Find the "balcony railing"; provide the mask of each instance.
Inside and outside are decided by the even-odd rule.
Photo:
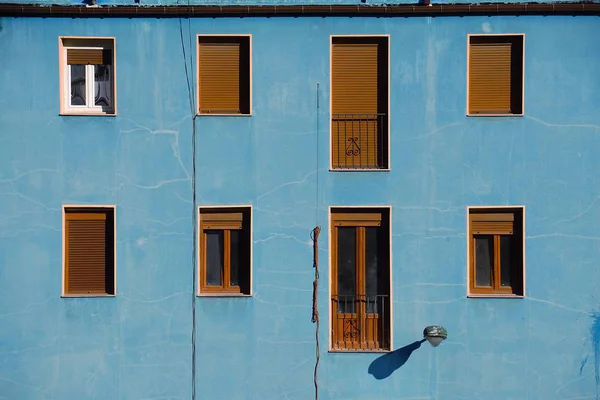
[[[334,169],[383,169],[388,168],[387,157],[388,150],[387,141],[387,114],[381,113],[377,114],[332,114],[332,165]]]
[[[332,348],[338,350],[389,350],[389,295],[335,295],[331,297],[332,305]]]

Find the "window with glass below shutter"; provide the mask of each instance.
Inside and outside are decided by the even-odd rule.
[[[477,208],[469,210],[469,294],[475,295],[506,296],[520,296],[524,295],[523,242],[523,209],[519,208],[511,209],[502,208],[492,209],[485,209]]]
[[[61,38],[61,80],[62,84],[61,115],[114,115],[116,111],[116,89],[115,84],[114,39],[94,38]]]
[[[250,238],[250,208],[243,207],[241,208],[200,208],[200,235],[199,242],[200,294],[233,294],[250,295],[250,261],[251,257]]]

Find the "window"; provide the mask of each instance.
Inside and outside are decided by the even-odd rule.
[[[200,208],[200,243],[199,247],[200,255],[200,293],[229,294],[250,294],[250,262],[251,258],[250,239],[250,208]]]
[[[114,208],[99,208],[70,207],[64,209],[64,295],[115,295],[115,233],[114,229],[115,217]]]
[[[524,294],[523,252],[523,209],[513,209],[500,208],[496,209],[469,209],[469,268],[470,294],[481,295],[513,295],[520,296]]]
[[[114,52],[115,44],[114,39],[96,38],[60,38],[60,48],[62,93],[61,97],[61,114],[72,115],[114,115],[116,108],[116,97]]]
[[[332,350],[390,350],[390,276],[389,253],[390,248],[389,231],[389,209],[358,209],[334,208],[331,213],[332,277],[331,285],[332,289],[331,305]]]
[[[519,115],[523,113],[523,35],[512,35],[502,36],[491,35],[487,36],[469,36],[468,87],[468,115]]]
[[[332,42],[332,94],[331,149],[333,169],[388,169],[388,37],[333,37]]]
[[[250,95],[251,88],[250,79],[250,36],[199,36],[198,58],[199,114],[231,115],[247,115],[251,114]]]

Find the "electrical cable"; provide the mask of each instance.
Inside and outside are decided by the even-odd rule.
[[[192,193],[192,202],[193,208],[192,215],[193,231],[192,262],[193,266],[192,271],[192,341],[192,390],[191,399],[195,400],[196,396],[196,298],[196,283],[197,247],[197,242],[196,238],[198,233],[198,223],[197,219],[198,215],[196,192],[196,120],[195,115],[192,119]]]
[[[319,83],[317,83],[316,92],[316,106],[317,110],[316,123],[316,179],[315,218],[316,227],[311,232],[311,238],[313,242],[313,260],[314,276],[313,287],[312,310],[312,316],[311,321],[316,324],[315,330],[316,354],[316,358],[313,375],[313,381],[315,389],[315,400],[318,400],[318,368],[320,360],[320,345],[319,338],[320,322],[318,308],[318,298],[319,270],[319,259],[318,255],[319,249],[318,240],[321,229],[318,223],[319,189]]]
[[[320,99],[319,100],[320,92],[320,85],[321,84],[317,83],[316,88],[316,108],[317,112],[316,119],[316,137],[315,141],[316,153],[316,174],[315,207],[315,225],[318,226],[319,187],[319,127]]]
[[[319,279],[318,256],[318,238],[321,230],[320,226],[316,226],[311,232],[311,237],[313,241],[313,265],[315,272],[315,278],[313,282],[312,316],[311,321],[316,324],[315,332],[316,350],[316,358],[313,375],[313,381],[315,388],[315,400],[318,400],[318,367],[320,359],[320,351],[319,334],[320,322],[318,308],[318,289]]]
[[[197,240],[196,240],[198,225],[197,217],[198,217],[196,189],[196,108],[192,91],[192,87],[194,87],[194,80],[190,78],[189,70],[192,70],[193,62],[191,55],[189,59],[190,66],[188,70],[188,59],[186,51],[182,23],[181,18],[179,18],[180,39],[184,61],[184,66],[192,124],[191,140],[192,154],[192,172],[191,179],[192,201],[192,224],[193,228],[192,247],[192,283],[191,304],[192,320],[191,343],[191,399],[196,400],[196,298],[196,291]],[[191,22],[188,14],[188,28],[190,52],[192,47]],[[190,5],[188,0],[188,7]]]
[[[190,111],[192,115],[193,120],[195,120],[195,112],[191,85],[188,68],[188,64],[183,34],[183,30],[181,18],[179,18],[179,25],[181,45],[183,54],[184,62],[184,67],[187,86],[189,106],[190,106]]]

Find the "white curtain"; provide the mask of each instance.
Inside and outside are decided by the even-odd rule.
[[[94,65],[95,87],[95,97],[94,101],[95,106],[110,107],[112,104],[112,98],[111,93],[112,89],[111,76],[111,65]]]

